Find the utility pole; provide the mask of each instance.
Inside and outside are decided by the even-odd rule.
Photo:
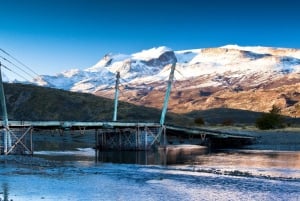
[[[3,131],[4,136],[3,140],[4,154],[6,155],[8,151],[11,146],[11,137],[9,131],[8,117],[7,113],[5,97],[4,89],[3,85],[1,68],[1,61],[0,63],[0,96],[1,102],[2,114],[3,128],[4,126]]]
[[[118,103],[119,90],[120,76],[120,72],[117,72],[116,76],[115,91],[114,104],[114,108],[113,121],[117,121],[117,117]]]

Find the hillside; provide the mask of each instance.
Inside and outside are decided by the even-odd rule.
[[[137,105],[161,109],[170,69],[170,64],[176,62],[175,79],[170,99],[169,110],[174,113],[183,114],[194,111],[222,108],[245,110],[256,112],[268,112],[274,104],[282,109],[282,114],[292,117],[300,117],[300,50],[296,49],[267,47],[243,47],[235,45],[229,45],[221,47],[174,51],[166,47],[154,48],[128,55],[122,54],[107,54],[96,64],[83,70],[73,69],[51,76],[45,75],[37,77],[33,82],[39,85],[79,92],[90,93],[113,99],[114,95],[115,75],[119,71],[121,76],[120,95],[120,100]]]
[[[6,97],[9,120],[16,120],[49,121],[53,120],[64,121],[111,121],[113,113],[113,100],[86,93],[81,93],[36,86],[35,85],[13,84],[4,84],[4,88]],[[228,120],[235,124],[244,124],[253,125],[255,121],[261,114],[261,113],[244,110],[221,108],[217,108],[215,109],[201,110],[183,114],[176,114],[168,112],[166,118],[166,123],[187,126],[194,125],[194,120],[199,117],[203,118],[208,125],[221,124]],[[119,102],[119,106],[118,121],[129,122],[135,121],[136,122],[142,121],[159,122],[161,110],[154,108],[150,108],[142,106],[138,106],[124,102]],[[299,122],[299,118],[297,119],[289,119],[289,122]]]
[[[30,120],[34,121],[41,120],[82,121],[111,121],[113,114],[113,100],[86,93],[81,93],[36,86],[32,85],[16,84],[5,84],[4,87],[6,97],[8,114],[10,120]],[[144,121],[159,122],[160,115],[161,111],[157,109],[138,106],[120,101],[119,108],[118,121]],[[166,121],[174,121],[180,116],[169,114]],[[187,121],[185,117],[179,117],[183,119]]]

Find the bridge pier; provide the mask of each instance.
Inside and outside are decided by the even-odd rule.
[[[159,131],[157,127],[152,128],[144,127],[136,127],[134,128],[127,128],[105,129],[96,129],[95,134],[96,148],[100,150],[148,150],[152,148],[157,144],[159,144]]]

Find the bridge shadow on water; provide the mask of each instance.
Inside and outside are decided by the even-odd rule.
[[[241,167],[268,168],[287,168],[300,169],[300,155],[299,151],[291,152],[266,151],[258,150],[243,150],[242,148],[234,149],[230,148],[222,149],[212,149],[201,146],[189,145],[171,145],[167,147],[146,151],[105,150],[95,150],[94,147],[94,133],[82,135],[76,133],[72,135],[66,134],[68,135],[47,135],[39,134],[34,137],[35,155],[56,161],[80,161],[92,163],[105,163],[128,164],[153,165],[189,165],[212,166],[222,166],[238,168]]]
[[[175,148],[162,148],[157,150],[145,151],[98,151],[100,150],[95,151],[96,157],[96,161],[99,162],[110,163],[129,164],[152,165],[165,165],[182,164],[186,164],[193,163],[196,156],[202,155],[207,153],[207,150],[201,147],[201,151],[195,151],[191,150],[183,149],[177,147]]]

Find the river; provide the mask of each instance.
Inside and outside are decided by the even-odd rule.
[[[154,200],[234,200],[300,200],[300,152],[293,152],[242,150],[223,150],[216,152],[197,155],[176,161],[168,162],[170,156],[155,152],[100,152],[96,154],[94,150],[89,148],[78,148],[73,150],[67,150],[37,151],[33,157],[27,156],[9,156],[4,160],[0,160],[0,200],[10,201],[39,200],[81,200],[97,201],[102,200]]]

